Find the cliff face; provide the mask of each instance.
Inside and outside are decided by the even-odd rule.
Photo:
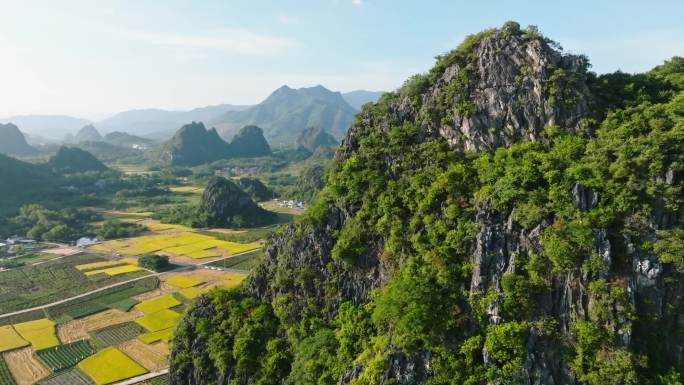
[[[442,57],[429,73],[411,78],[397,93],[388,94],[358,115],[338,151],[328,183],[303,221],[289,226],[269,240],[263,262],[252,272],[241,294],[267,305],[279,321],[278,335],[288,342],[277,351],[290,355],[270,383],[407,384],[635,384],[676,379],[684,368],[682,329],[683,304],[684,232],[680,232],[684,141],[684,95],[672,83],[657,83],[669,90],[667,102],[617,110],[601,123],[592,122],[596,80],[583,57],[562,54],[533,28],[522,30],[513,22],[468,38],[460,48]],[[172,364],[172,384],[205,384],[198,374],[207,369],[179,358]],[[245,385],[265,373],[269,367],[263,364],[236,381]],[[205,343],[207,335],[176,339],[185,346]],[[222,373],[238,367],[213,360],[214,369]],[[196,333],[195,323],[186,320],[180,335]],[[261,341],[264,360],[269,356],[267,342]]]

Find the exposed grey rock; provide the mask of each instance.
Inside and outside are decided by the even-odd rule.
[[[572,192],[575,204],[577,208],[583,211],[587,211],[595,207],[598,202],[598,198],[597,194],[578,183],[575,183]]]

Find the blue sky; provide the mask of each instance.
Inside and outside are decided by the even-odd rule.
[[[218,103],[246,104],[257,103],[282,84],[298,87],[320,84],[335,90],[348,91],[356,89],[389,90],[399,87],[407,76],[430,69],[436,55],[455,47],[467,35],[514,19],[524,26],[535,23],[545,35],[559,42],[568,52],[588,54],[595,72],[609,72],[619,69],[629,72],[644,71],[674,55],[684,55],[684,1],[518,1],[490,0],[414,1],[388,0],[214,1],[132,0],[128,1],[0,0],[0,117],[17,114],[54,113],[93,118],[120,110],[149,107],[183,109]]]

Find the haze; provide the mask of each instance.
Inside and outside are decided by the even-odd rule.
[[[680,25],[684,7],[682,1],[638,2],[572,2],[561,13],[557,5],[542,1],[531,1],[522,6],[503,1],[476,2],[340,0],[318,1],[310,0],[269,2],[237,1],[96,1],[4,1],[0,3],[0,51],[2,55],[0,62],[0,119],[20,114],[63,114],[94,120],[122,110],[141,108],[187,109],[220,103],[255,104],[283,84],[298,87],[320,84],[337,91],[395,89],[410,75],[427,70],[432,64],[432,57],[454,47],[468,33],[499,25],[508,19],[537,24],[547,34],[562,42],[566,50],[588,54],[597,73],[620,69],[630,72],[643,71],[684,50],[684,28]],[[655,12],[665,7],[669,12]]]

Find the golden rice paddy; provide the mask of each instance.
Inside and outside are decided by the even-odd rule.
[[[180,319],[181,315],[174,311],[168,309],[164,309],[145,316],[135,320],[135,322],[151,332],[154,332],[175,327]]]
[[[135,306],[136,309],[141,311],[146,314],[151,314],[162,310],[171,308],[177,306],[181,304],[173,295],[167,294],[141,302]]]
[[[0,352],[3,352],[27,346],[29,345],[29,342],[23,339],[11,325],[6,326],[0,326]]]
[[[147,370],[115,347],[109,347],[85,359],[78,364],[79,368],[98,385],[103,385],[138,376],[147,373]]]
[[[204,282],[193,278],[186,275],[178,275],[165,280],[166,283],[179,288],[183,289],[193,287],[199,285]]]
[[[173,327],[164,329],[158,331],[146,333],[139,335],[138,338],[141,341],[147,344],[151,344],[160,341],[169,342],[173,335]]]
[[[38,350],[56,346],[60,344],[55,334],[55,322],[46,318],[42,319],[15,324],[14,328],[21,337],[30,343],[34,350]]]
[[[114,276],[123,274],[143,270],[140,267],[131,265],[126,265],[99,270],[90,271],[83,273],[87,276],[98,274],[106,274],[110,276]]]

